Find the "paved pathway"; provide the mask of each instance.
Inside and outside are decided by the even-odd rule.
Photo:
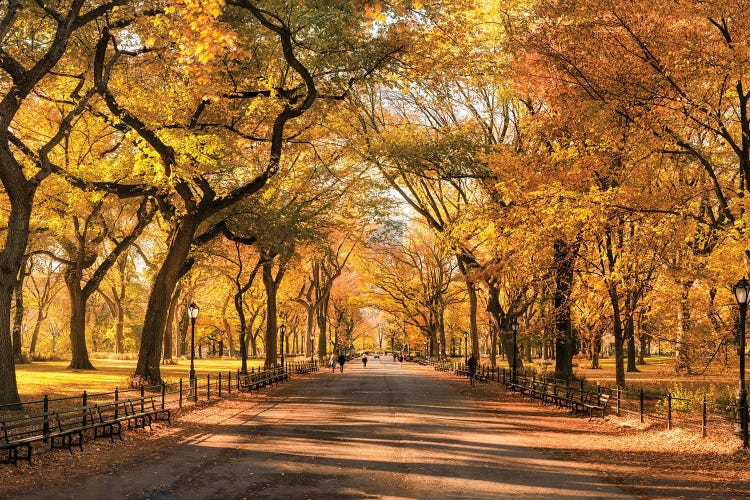
[[[467,400],[432,375],[431,369],[405,363],[401,365],[388,359],[371,360],[365,370],[357,360],[346,365],[344,373],[321,374],[308,381],[297,381],[299,394],[270,396],[259,404],[235,407],[220,424],[211,426],[177,446],[164,450],[156,464],[145,465],[73,484],[66,490],[36,494],[35,498],[126,498],[177,499],[198,498],[319,499],[388,498],[628,498],[614,487],[601,482],[597,474],[579,464],[554,460],[540,453],[513,425],[512,416],[484,409]]]

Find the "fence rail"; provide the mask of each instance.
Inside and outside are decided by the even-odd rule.
[[[112,391],[102,392],[91,392],[84,390],[80,395],[53,397],[45,394],[41,400],[23,401],[19,404],[8,404],[0,405],[0,416],[37,413],[60,410],[68,408],[108,402],[154,394],[159,394],[162,409],[173,408],[178,409],[190,404],[196,404],[198,401],[216,399],[240,390],[240,369],[235,372],[230,370],[195,378],[191,387],[190,380],[180,378],[178,381],[151,386],[140,386],[136,388],[116,388]],[[316,360],[285,362],[283,368],[279,367],[266,370],[252,368],[247,373],[254,374],[282,370],[289,376],[318,370],[318,364]]]

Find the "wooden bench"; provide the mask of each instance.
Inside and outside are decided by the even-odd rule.
[[[591,397],[585,402],[583,404],[584,409],[588,412],[589,418],[593,417],[595,412],[599,412],[601,417],[605,417],[604,416],[607,410],[610,397],[610,394],[600,394],[592,393]]]
[[[263,387],[287,380],[289,377],[288,373],[283,368],[277,368],[253,373],[240,373],[240,391],[251,392],[253,390],[257,390]]]
[[[35,442],[45,440],[50,433],[50,426],[53,421],[53,412],[46,412],[36,414],[16,416],[7,418],[0,420],[0,432],[2,436],[2,441],[0,444],[0,450],[7,450],[8,454],[7,459],[1,460],[5,463],[12,463],[16,466],[19,459],[26,460],[31,464],[31,444]]]

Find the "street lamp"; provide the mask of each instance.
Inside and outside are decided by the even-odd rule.
[[[284,343],[286,327],[284,323],[279,327],[281,339],[281,354],[280,356],[282,369],[284,366]]]
[[[512,379],[515,384],[517,376],[517,333],[519,326],[516,318],[514,318],[511,324],[511,328],[513,333],[513,351],[512,374]]]
[[[193,381],[196,379],[194,367],[195,349],[195,327],[196,319],[198,315],[199,311],[199,307],[194,303],[196,302],[191,302],[188,307],[188,315],[191,321],[191,359],[189,375],[189,379],[192,387]]]
[[[314,341],[314,334],[312,334],[310,335],[311,345],[311,362],[315,361],[314,360],[314,352],[315,348]]]
[[[464,348],[465,360],[465,364],[468,363],[468,336],[469,336],[468,332],[464,331],[463,335],[464,339]]]
[[[740,318],[739,325],[739,350],[739,359],[740,363],[739,368],[739,378],[740,400],[739,405],[741,429],[744,449],[748,447],[748,424],[747,393],[745,385],[745,325],[748,302],[748,297],[750,293],[750,282],[744,277],[733,286],[733,291],[739,307]]]
[[[428,357],[427,348],[428,342],[425,340],[423,343],[423,354],[426,359]]]

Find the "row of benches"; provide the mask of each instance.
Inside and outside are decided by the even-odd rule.
[[[239,384],[241,391],[250,392],[272,384],[285,381],[289,379],[289,373],[283,368],[280,367],[257,372],[240,373]]]
[[[597,414],[603,417],[608,410],[610,395],[603,393],[583,390],[572,385],[562,385],[542,379],[523,377],[516,377],[515,382],[512,378],[506,381],[506,389],[517,392],[534,400],[538,400],[544,403],[550,403],[562,408],[566,408],[575,413],[586,413],[590,418]]]
[[[40,442],[49,443],[50,449],[67,448],[72,454],[72,448],[77,445],[82,451],[84,436],[90,430],[93,438],[108,437],[113,443],[115,434],[122,439],[121,433],[123,424],[127,424],[128,429],[150,427],[153,421],[170,420],[170,410],[157,407],[154,396],[128,399],[26,415],[19,415],[0,419],[0,449],[8,455],[0,457],[0,462],[17,464],[18,460],[27,460],[31,465],[32,444]]]

